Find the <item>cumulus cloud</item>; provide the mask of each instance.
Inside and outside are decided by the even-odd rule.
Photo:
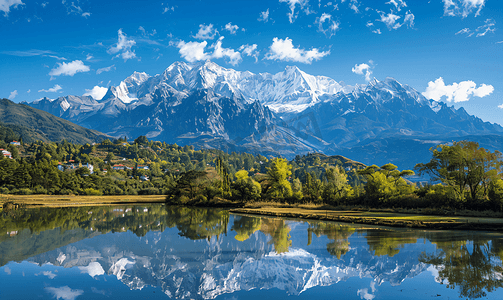
[[[42,273],[43,275],[48,277],[50,279],[54,279],[57,275],[55,274],[51,271],[43,271]]]
[[[204,40],[209,39],[214,39],[214,38],[218,32],[214,27],[213,29],[213,24],[210,23],[209,25],[205,25],[201,24],[199,25],[199,29],[198,33],[194,36],[193,37],[195,38]]]
[[[135,52],[131,48],[137,43],[132,39],[128,39],[126,35],[123,33],[122,29],[118,29],[118,42],[107,50],[107,53],[112,54],[118,54],[114,57],[120,57],[120,56],[126,61],[129,59],[135,58],[136,56]]]
[[[503,104],[502,104],[498,106],[498,108],[503,109]]]
[[[229,23],[225,25],[225,30],[229,31],[232,34],[236,34],[236,33],[239,28],[237,25],[232,25],[229,21]]]
[[[366,81],[370,81],[370,77],[372,74],[371,66],[365,63],[361,63],[363,64],[355,64],[355,67],[352,68],[352,72],[359,75],[365,75],[365,79]]]
[[[260,17],[257,20],[259,21],[268,22],[269,18],[269,9],[268,9],[265,11],[260,13]]]
[[[300,9],[305,9],[306,13],[308,14],[310,13],[308,5],[309,0],[279,0],[279,2],[281,2],[288,3],[290,10],[291,11],[287,14],[289,18],[290,23],[293,23],[297,17],[298,15],[298,11],[296,14],[295,10],[297,5],[298,5]]]
[[[67,286],[62,287],[58,288],[52,287],[45,287],[45,290],[49,293],[53,294],[54,298],[58,299],[57,300],[61,299],[66,300],[73,300],[84,293],[84,291],[79,289],[74,290]]]
[[[316,19],[315,24],[318,24],[318,30],[323,33],[329,38],[333,36],[339,28],[340,23],[333,21],[331,15],[326,13],[323,13],[320,17]],[[325,23],[328,25],[327,28],[324,27]]]
[[[91,89],[85,89],[85,94],[84,92],[83,96],[90,96],[97,100],[101,100],[106,94],[108,90],[107,88],[98,86],[95,86]]]
[[[20,5],[26,5],[20,0],[0,0],[0,11],[3,11],[5,16],[6,17],[7,17],[10,11],[10,8],[16,8]]]
[[[104,72],[108,72],[112,70],[113,70],[117,69],[115,67],[115,65],[110,65],[112,66],[101,68],[99,68],[96,72],[96,74],[100,74]]]
[[[57,63],[58,67],[55,68],[50,71],[49,74],[51,76],[51,80],[55,78],[52,77],[63,75],[72,76],[79,72],[86,72],[90,71],[90,70],[89,66],[84,65],[83,61],[77,60],[76,60],[69,63]]]
[[[480,13],[485,4],[486,0],[442,0],[444,4],[444,15],[449,16],[457,16],[461,15],[464,19],[466,17],[474,11],[476,16],[480,15]]]
[[[14,91],[10,93],[9,98],[11,100],[13,100],[18,94],[17,90],[14,90]]]
[[[358,10],[359,4],[357,0],[352,0],[348,3],[351,10],[352,9],[355,13],[359,13],[359,8]]]
[[[256,62],[258,61],[259,51],[257,51],[257,44],[253,44],[251,45],[245,44],[247,45],[242,45],[239,49],[242,53],[243,54],[249,56],[254,57]]]
[[[310,50],[306,50],[294,47],[292,40],[287,37],[283,40],[275,37],[268,53],[266,54],[265,58],[269,60],[273,60],[290,61],[311,64],[313,60],[318,60],[330,54],[330,51],[324,51],[320,52],[317,48],[313,48]]]
[[[397,29],[401,27],[401,23],[397,22],[401,17],[392,13],[387,14],[383,13],[382,12],[380,21],[384,23],[388,28],[389,30],[394,29],[396,30]]]
[[[59,85],[57,84],[52,88],[50,88],[46,90],[44,89],[39,90],[38,92],[57,92],[61,90],[63,88]]]
[[[444,81],[442,77],[440,77],[433,82],[431,81],[429,82],[425,92],[421,93],[427,98],[432,99],[438,101],[445,96],[448,103],[449,102],[454,101],[455,103],[460,102],[468,101],[472,95],[481,98],[489,95],[494,91],[494,87],[491,85],[481,84],[478,88],[476,83],[472,81],[463,81],[459,83],[454,83],[451,85],[445,85]]]
[[[237,65],[241,60],[241,54],[233,49],[227,48],[222,48],[222,41],[224,37],[220,37],[217,42],[208,47],[209,49],[213,49],[213,53],[205,52],[208,41],[198,42],[188,42],[180,41],[175,45],[179,48],[179,52],[184,59],[191,62],[215,58],[227,58],[230,64]]]

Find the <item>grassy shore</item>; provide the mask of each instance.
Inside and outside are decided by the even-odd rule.
[[[103,196],[86,196],[64,195],[6,195],[0,194],[0,207],[2,207],[4,203],[10,201],[25,207],[70,207],[85,206],[106,205],[110,205],[132,203],[165,203],[165,195],[125,195]]]
[[[219,199],[212,201],[190,203],[190,206],[207,207],[216,207],[229,209],[231,213],[302,219],[321,220],[374,225],[431,229],[449,229],[503,231],[503,214],[487,211],[480,212],[476,211],[450,211],[439,209],[371,209],[363,207],[334,207],[325,205],[305,204],[288,204],[265,202],[252,202],[244,204],[240,202]],[[165,195],[147,195],[84,196],[64,195],[0,195],[0,209],[6,201],[26,207],[69,207],[107,205],[131,204],[165,203]]]
[[[503,218],[494,216],[493,212],[482,212],[466,211],[454,212],[450,215],[436,215],[426,214],[422,209],[414,210],[406,210],[378,209],[372,210],[361,208],[346,209],[329,207],[317,205],[283,205],[263,203],[261,204],[256,203],[247,207],[230,209],[231,213],[271,216],[287,218],[321,220],[384,226],[417,228],[428,229],[449,229],[472,230],[503,231]]]

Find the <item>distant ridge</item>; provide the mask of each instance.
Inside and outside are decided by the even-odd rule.
[[[22,137],[23,141],[28,142],[39,140],[46,142],[50,141],[55,142],[63,140],[76,143],[83,143],[81,144],[96,142],[111,137],[100,132],[82,127],[71,122],[55,116],[47,112],[22,104],[17,104],[5,98],[0,100],[0,124],[11,129],[20,136]]]

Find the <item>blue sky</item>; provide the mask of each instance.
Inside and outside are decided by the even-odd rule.
[[[361,84],[374,77],[381,81],[389,76],[422,92],[429,98],[439,99],[457,107],[463,106],[470,114],[474,114],[487,121],[503,124],[503,21],[503,0],[331,0],[207,1],[55,0],[0,0],[0,97],[29,102],[44,97],[55,98],[65,95],[80,95],[91,93],[97,97],[110,85],[116,85],[135,71],[145,72],[151,75],[160,73],[175,61],[192,62],[209,59],[225,67],[244,71],[277,73],[289,65],[296,65],[309,74],[327,76],[350,85]]]

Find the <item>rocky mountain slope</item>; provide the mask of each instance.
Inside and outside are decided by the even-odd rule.
[[[28,104],[91,129],[98,129],[110,135],[136,137],[143,134],[153,139],[205,147],[265,154],[281,155],[290,158],[298,154],[313,152],[322,152],[326,154],[349,154],[351,158],[366,163],[386,163],[395,158],[387,156],[389,141],[402,141],[392,147],[414,144],[419,147],[413,151],[427,158],[432,142],[444,142],[463,139],[467,136],[497,136],[497,147],[503,145],[503,127],[489,123],[467,113],[463,108],[457,109],[448,106],[444,103],[427,99],[414,89],[389,77],[382,81],[374,80],[364,86],[349,86],[327,77],[310,75],[292,66],[277,74],[242,72],[221,67],[211,62],[207,61],[192,65],[176,61],[162,73],[154,76],[136,72],[115,87],[110,87],[103,99],[97,100],[87,96],[66,96],[53,100],[45,98]],[[411,167],[406,160],[397,160],[397,165],[405,167]],[[366,154],[369,144],[381,149]]]

